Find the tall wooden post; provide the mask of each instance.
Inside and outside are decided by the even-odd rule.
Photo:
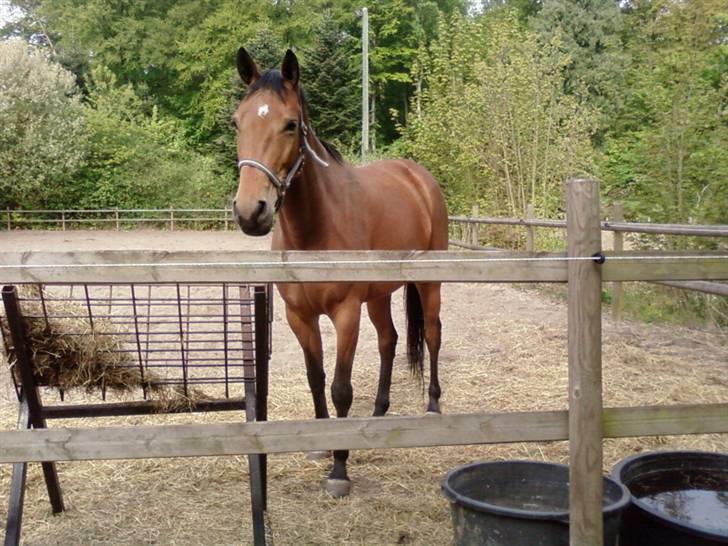
[[[622,282],[617,281],[617,282],[612,283],[613,290],[612,303],[612,318],[615,320],[621,320],[622,316],[623,298],[623,287]],[[618,203],[614,203],[612,209],[612,216],[611,220],[616,223],[624,222],[624,214],[622,205]],[[623,250],[623,232],[613,231],[613,250],[619,252]]]
[[[569,260],[568,267],[568,352],[569,374],[570,530],[570,546],[601,546],[603,542],[602,497],[602,402],[601,351],[601,265],[592,260]],[[593,180],[575,179],[567,182],[567,222],[568,254],[570,258],[590,257],[601,250],[599,183]]]
[[[529,252],[534,252],[535,248],[535,230],[534,226],[529,225],[527,229],[526,250]],[[528,204],[526,210],[526,219],[529,220],[533,219],[535,215],[534,208],[532,204]]]
[[[361,160],[365,161],[369,151],[369,73],[368,48],[369,44],[368,15],[368,9],[365,7],[361,9],[362,25],[362,122],[361,145]]]
[[[470,226],[469,243],[474,246],[479,246],[479,240],[480,224],[474,222],[469,225]],[[478,204],[473,204],[471,211],[471,218],[477,218],[480,216]]]

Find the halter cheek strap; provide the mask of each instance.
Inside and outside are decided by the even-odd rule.
[[[282,180],[264,164],[256,160],[250,159],[242,159],[237,162],[238,169],[247,166],[255,168],[263,172],[267,177],[276,190],[278,196],[275,205],[275,212],[277,212],[282,204],[285,194],[289,187],[292,180],[297,174],[304,162],[304,155],[300,153],[294,162],[285,178]]]
[[[298,156],[289,169],[286,177],[282,180],[267,166],[261,162],[254,159],[244,158],[238,160],[237,164],[239,171],[243,167],[252,167],[258,169],[266,175],[273,186],[276,190],[278,196],[275,205],[275,212],[279,211],[286,193],[293,179],[297,175],[304,163],[306,152],[309,152],[316,161],[324,167],[328,167],[329,163],[320,158],[308,143],[307,139],[308,129],[301,119],[300,124],[300,142]]]

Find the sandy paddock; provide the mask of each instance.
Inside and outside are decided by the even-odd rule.
[[[64,463],[58,465],[68,511],[56,517],[51,514],[39,465],[30,465],[23,536],[25,545],[96,545],[177,544],[210,545],[246,544],[252,541],[246,457],[213,457],[209,458]],[[319,481],[327,474],[328,462],[309,461],[303,454],[269,456],[269,521],[272,545],[376,545],[393,544],[438,545],[451,543],[449,508],[440,491],[440,479],[449,468],[472,460],[522,458],[564,462],[569,458],[566,442],[418,449],[354,451],[349,459],[353,488],[350,498],[335,500],[322,491]],[[567,397],[566,308],[563,302],[516,286],[448,284],[443,289],[442,403],[444,412],[542,410],[566,408]],[[611,406],[719,402],[728,399],[728,339],[725,334],[624,322],[616,324],[604,316],[604,404]],[[84,232],[2,232],[0,239],[3,249],[117,249],[121,248],[202,249],[267,249],[267,239],[251,239],[235,233],[165,232]],[[300,351],[283,318],[283,303],[276,297],[271,368],[269,414],[271,420],[310,418],[313,412]],[[643,450],[685,448],[728,452],[728,434],[605,441],[605,471],[621,457]],[[373,326],[364,318],[355,365],[353,416],[371,415],[378,371],[378,357]],[[398,415],[423,413],[425,401],[417,384],[408,375],[402,342],[395,363],[390,412]],[[242,419],[233,413],[98,419],[93,424],[149,424],[232,421]],[[15,427],[17,407],[7,371],[0,370],[0,429]],[[4,528],[10,467],[0,465],[0,519]],[[329,322],[322,320],[328,374],[333,372],[334,337]],[[395,296],[395,323],[403,339],[404,323],[401,297]],[[85,424],[78,420],[66,424],[80,427]]]

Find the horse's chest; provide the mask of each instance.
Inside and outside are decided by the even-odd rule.
[[[337,283],[313,283],[309,284],[281,284],[277,285],[282,298],[288,307],[303,315],[312,315],[331,314],[340,303],[353,296],[357,296],[357,290],[356,285]]]

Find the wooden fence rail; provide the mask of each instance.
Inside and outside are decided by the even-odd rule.
[[[232,209],[191,208],[181,209],[114,209],[47,209],[23,210],[5,209],[5,221],[0,224],[6,230],[40,227],[46,228],[55,227],[64,231],[76,227],[87,227],[91,226],[104,227],[111,225],[118,231],[126,227],[141,225],[152,225],[163,226],[173,231],[177,229],[203,226],[226,230],[231,227]]]
[[[499,250],[492,247],[481,246],[478,226],[489,225],[508,225],[526,228],[526,250],[531,252],[535,251],[535,228],[566,229],[566,220],[533,219],[533,207],[528,205],[526,218],[507,218],[450,216],[451,232],[455,226],[460,226],[461,239],[450,239],[450,245],[471,250]],[[728,237],[728,225],[666,224],[624,222],[621,204],[615,204],[609,214],[611,219],[600,223],[601,230],[614,232],[613,250],[618,253],[622,251],[624,243],[623,233],[637,233],[705,237]],[[713,295],[724,296],[728,295],[728,284],[708,281],[689,282],[673,280],[674,281],[652,281],[657,284]],[[622,315],[623,299],[623,287],[621,281],[615,281],[612,286],[612,314],[614,319],[620,320]]]
[[[86,428],[63,427],[23,431],[0,431],[0,464],[20,462],[65,461],[234,455],[315,451],[319,450],[401,448],[523,442],[560,441],[569,439],[568,410],[524,412],[461,414],[434,416],[394,416],[379,418],[363,418],[227,423]],[[728,404],[694,405],[605,408],[603,419],[604,438],[685,434],[728,433]]]
[[[123,251],[33,252],[0,252],[0,281],[7,283],[72,283],[221,282],[262,283],[267,282],[408,282],[431,281],[454,282],[524,282],[563,283],[568,281],[568,265],[572,260],[564,253],[417,251],[336,251],[318,252],[242,251],[234,252],[121,250]],[[728,280],[728,254],[718,252],[653,252],[626,251],[621,253],[604,252],[604,264],[599,265],[603,281],[639,281]],[[592,265],[597,258],[578,256]]]
[[[97,224],[104,225],[113,224],[117,230],[126,224],[154,223],[167,225],[172,229],[178,224],[209,222],[215,227],[231,228],[232,209],[197,208],[177,209],[110,209],[45,209],[25,210],[5,209],[5,221],[0,225],[8,230],[36,225],[54,225],[67,229],[75,224],[80,225]],[[666,224],[618,221],[614,219],[601,222],[601,227],[604,231],[712,237],[728,237],[728,225]],[[509,225],[530,228],[538,227],[543,228],[566,229],[566,220],[558,219],[540,219],[529,217],[534,213],[530,212],[526,218],[480,217],[450,216],[449,220],[452,225]]]
[[[655,223],[601,221],[601,230],[606,231],[659,234],[710,237],[728,237],[728,225],[667,224]],[[560,229],[567,229],[567,220],[549,219],[479,217],[450,216],[450,222],[456,224],[495,225],[507,225],[527,227],[538,227]]]

